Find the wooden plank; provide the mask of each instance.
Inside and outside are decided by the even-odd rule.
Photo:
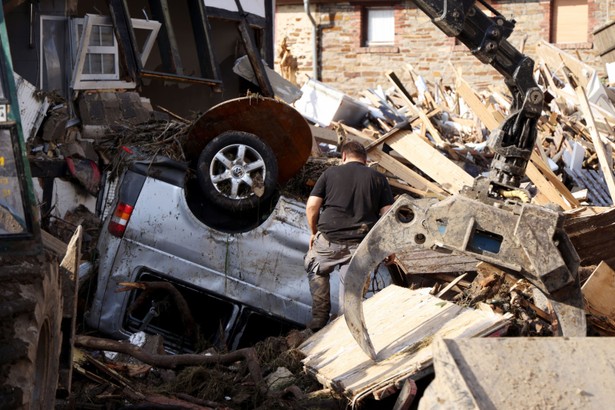
[[[409,184],[417,188],[435,193],[441,196],[447,196],[447,190],[443,189],[439,186],[430,181],[389,155],[379,150],[373,150],[369,155],[384,168]]]
[[[256,43],[252,29],[247,20],[246,15],[243,11],[240,0],[235,0],[235,3],[239,11],[241,18],[238,27],[240,33],[240,37],[245,50],[253,69],[254,74],[258,82],[261,94],[266,97],[274,97],[275,95],[271,84],[267,76],[261,55]]]
[[[536,45],[536,52],[540,59],[551,69],[558,73],[563,80],[566,76],[564,70],[564,66],[572,73],[579,85],[586,90],[590,90],[591,83],[596,80],[596,69],[589,65],[583,62],[578,58],[566,52],[543,40]],[[615,118],[611,112],[605,108],[611,108],[611,103],[604,90],[595,90],[591,93],[592,97],[591,107],[611,122],[615,122]],[[559,93],[563,89],[553,89]],[[599,105],[604,101],[604,108]]]
[[[564,229],[571,241],[580,258],[582,266],[597,265],[603,261],[611,266],[615,266],[615,254],[613,251],[613,238],[615,238],[615,208],[604,208],[604,211],[597,214],[591,215],[570,216],[565,220]]]
[[[385,169],[412,186],[420,190],[434,193],[440,196],[448,196],[447,192],[437,185],[411,169],[391,156],[377,149],[370,151],[369,155],[370,159],[376,161]],[[337,134],[332,130],[311,125],[312,134],[315,139],[338,145]],[[348,132],[348,139],[355,140],[365,145],[369,144],[373,140],[364,134],[350,127],[340,124],[341,127]]]
[[[427,130],[435,141],[438,146],[444,146],[448,144],[442,138],[439,132],[431,122],[431,121],[423,110],[419,108],[412,103],[409,107],[415,114],[419,116],[422,122],[425,126]]]
[[[65,361],[62,361],[59,371],[59,383],[69,395],[72,389],[73,371],[74,343],[77,326],[77,314],[79,282],[79,266],[81,262],[81,249],[83,232],[83,228],[80,224],[75,231],[67,247],[67,251],[60,264],[62,277],[63,311],[63,331],[67,337],[64,341],[62,348],[62,354],[66,356]]]
[[[466,103],[474,113],[478,117],[488,130],[492,131],[500,125],[500,122],[496,120],[492,113],[490,113],[473,90],[465,80],[458,76],[456,82],[456,90],[460,97],[463,98]]]
[[[581,289],[587,303],[592,311],[615,321],[615,298],[612,296],[615,295],[615,271],[606,263],[602,261],[591,274]]]
[[[398,397],[392,410],[408,410],[417,394],[418,390],[416,384],[412,379],[409,378],[404,381]]]
[[[152,11],[152,15],[154,19],[162,23],[161,34],[158,39],[158,46],[162,62],[165,69],[178,75],[184,75],[184,69],[183,64],[179,50],[177,38],[175,33],[175,29],[171,21],[171,17],[168,0],[156,0],[149,2]]]
[[[468,309],[428,294],[429,288],[416,290],[390,285],[363,303],[366,324],[378,355],[382,360],[375,363],[364,354],[350,333],[343,317],[339,317],[304,342],[298,349],[306,356],[303,361],[304,367],[326,386],[339,392],[355,403],[369,396],[428,368],[431,364],[431,342],[440,337],[452,338],[484,336],[504,326],[511,316]]]
[[[411,95],[401,82],[395,72],[391,71],[385,74],[385,75],[394,86],[400,93],[402,99],[408,104],[415,104]]]
[[[423,93],[424,99],[423,104],[425,109],[431,109],[435,108],[435,102],[429,91],[427,87],[427,82],[416,72],[414,68],[410,63],[405,64],[405,68],[412,78],[416,86],[417,77],[421,77],[426,87]],[[418,85],[417,88],[418,90]]]
[[[562,197],[567,201],[569,205],[565,209],[569,209],[579,207],[580,205],[579,201],[577,200],[563,183],[551,170],[535,151],[533,151],[530,159],[531,163],[545,178],[558,192],[558,194]]]
[[[565,66],[569,69],[578,80],[581,86],[586,87],[591,76],[595,71],[595,69],[576,58],[570,54],[565,52],[551,44],[541,39],[536,45],[536,54],[548,67],[558,73]]]
[[[46,231],[42,230],[41,233],[42,237],[42,241],[44,248],[55,253],[58,257],[63,258],[67,251],[68,245],[61,240]]]
[[[410,123],[415,119],[420,117],[416,116],[407,122],[401,123],[396,125],[389,131],[385,134],[379,137],[365,146],[365,150],[368,152],[375,147],[384,143],[387,139],[393,135],[401,129],[406,127]]]
[[[526,169],[526,175],[538,189],[543,196],[539,196],[535,197],[535,201],[542,205],[552,202],[561,206],[565,209],[570,209],[580,205],[577,201],[563,184],[550,170],[543,162],[541,158],[533,151],[531,159]],[[499,126],[501,121],[496,118],[493,113],[489,112],[468,84],[458,75],[456,85],[458,92],[472,110],[479,118],[486,128],[491,131]]]
[[[562,197],[559,192],[544,176],[538,169],[531,161],[527,163],[526,174],[539,191],[543,196],[534,200],[541,205],[545,205],[551,202],[560,206],[565,210],[571,209],[571,207]]]
[[[615,179],[612,168],[609,165],[610,161],[607,159],[607,155],[596,125],[592,111],[583,86],[577,84],[576,90],[580,106],[588,125],[595,151],[598,156],[599,163],[609,190],[609,194],[614,204],[615,202]]]
[[[421,109],[416,106],[413,101],[411,97],[407,91],[403,86],[394,72],[387,73],[387,77],[395,86],[400,93],[406,104],[411,111],[416,115],[418,115],[422,122],[430,133],[438,146],[443,146],[447,144],[442,138],[438,130],[434,126],[431,122],[428,115]]]
[[[437,297],[441,297],[448,291],[467,276],[468,272],[464,272],[464,273],[457,277],[453,280],[444,288],[437,294]]]
[[[413,187],[406,183],[401,183],[396,177],[395,179],[389,178],[389,183],[391,187],[406,191],[417,196],[422,197],[434,197],[439,199],[443,199],[447,196],[444,194],[438,194],[431,192],[421,190]]]
[[[390,146],[410,162],[435,181],[446,191],[454,194],[459,192],[465,186],[472,186],[475,179],[452,161],[446,157],[430,144],[426,142],[413,132],[405,130],[401,130],[390,138],[388,144]]]

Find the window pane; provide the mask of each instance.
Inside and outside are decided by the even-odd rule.
[[[116,58],[114,54],[100,53],[87,53],[84,64],[82,74],[115,74],[115,58]]]
[[[65,95],[65,86],[66,70],[71,68],[66,68],[66,54],[65,40],[67,33],[67,21],[63,18],[45,16],[41,16],[41,33],[42,61],[41,74],[42,90],[47,91],[56,91],[62,95]]]
[[[108,26],[97,25],[93,25],[92,27],[89,45],[92,46],[114,46],[114,40],[112,27]]]
[[[10,130],[6,129],[0,129],[0,235],[7,234],[17,234],[26,232],[26,218],[22,195],[14,153]]]
[[[100,74],[102,67],[101,59],[101,55],[99,54],[87,53],[83,69],[83,74]]]
[[[367,14],[368,19],[367,26],[367,45],[380,44],[393,44],[394,42],[395,27],[394,22],[394,9],[368,9]]]
[[[100,45],[103,46],[114,46],[114,35],[113,30],[111,26],[99,26],[100,34]]]
[[[102,66],[101,73],[104,74],[114,74],[115,72],[115,55],[111,54],[101,54],[101,62]]]
[[[81,39],[83,32],[83,27],[84,29],[83,23],[77,23],[76,27],[77,31],[76,35],[77,35],[76,43],[79,43]]]

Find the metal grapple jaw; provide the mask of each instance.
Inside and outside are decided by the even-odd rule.
[[[585,312],[577,272],[579,263],[577,254],[561,226],[561,216],[558,212],[534,205],[495,201],[487,203],[462,195],[453,196],[441,201],[433,199],[415,199],[403,194],[365,237],[351,260],[345,280],[344,313],[346,322],[352,335],[365,353],[374,360],[378,358],[365,324],[362,304],[364,283],[367,275],[371,272],[390,254],[413,248],[434,250],[449,253],[454,252],[473,256],[478,260],[487,262],[523,277],[539,288],[551,302],[558,321],[558,328],[562,336],[586,336]]]

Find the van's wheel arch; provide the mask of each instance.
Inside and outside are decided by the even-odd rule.
[[[2,283],[0,290],[0,408],[23,408],[38,409],[49,408],[55,401],[59,370],[59,361],[61,346],[62,295],[58,264],[54,257],[40,256],[1,258],[0,279]]]
[[[241,211],[255,208],[262,202],[268,199],[276,190],[278,178],[278,166],[276,157],[272,149],[254,134],[242,131],[233,130],[224,132],[212,139],[203,149],[198,159],[197,166],[197,178],[204,195],[214,204],[227,209]]]

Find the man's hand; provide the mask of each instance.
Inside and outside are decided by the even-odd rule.
[[[309,250],[311,250],[313,246],[314,241],[315,241],[316,234],[312,234],[310,235],[309,246]]]
[[[322,206],[323,199],[319,197],[315,196],[310,196],[307,201],[306,208],[306,213],[307,223],[311,234],[309,244],[309,249],[311,249],[317,232],[317,225],[321,204]]]

